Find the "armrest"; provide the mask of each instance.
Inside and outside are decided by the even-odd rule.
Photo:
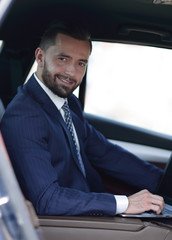
[[[43,217],[39,217],[41,229],[45,237],[45,239],[54,240],[58,239],[63,240],[69,239],[74,240],[88,240],[92,239],[107,240],[121,239],[126,240],[143,239],[170,240],[172,236],[172,232],[171,228],[159,226],[150,222],[145,222],[139,219],[130,219],[118,217],[111,218],[81,217],[73,217],[51,216],[45,216],[47,217],[41,216]]]

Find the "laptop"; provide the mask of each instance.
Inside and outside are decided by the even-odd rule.
[[[161,196],[164,198],[165,204],[164,210],[163,210],[161,214],[156,214],[156,213],[152,211],[146,212],[139,214],[121,214],[119,215],[123,217],[138,218],[172,218],[172,153],[167,163],[160,181],[158,186],[156,190],[156,194]]]

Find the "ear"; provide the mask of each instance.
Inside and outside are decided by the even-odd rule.
[[[37,48],[35,52],[35,56],[38,66],[39,67],[43,67],[44,61],[44,52],[41,48]]]

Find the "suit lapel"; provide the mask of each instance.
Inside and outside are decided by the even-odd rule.
[[[81,173],[82,173],[82,170],[80,168],[76,152],[74,148],[75,148],[71,135],[59,111],[55,105],[51,100],[49,97],[37,82],[34,77],[33,75],[28,82],[27,82],[23,88],[23,90],[27,92],[37,104],[39,104],[44,111],[49,115],[51,119],[57,121],[62,127],[68,140],[72,154],[74,160]]]

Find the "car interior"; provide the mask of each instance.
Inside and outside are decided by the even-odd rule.
[[[172,0],[114,0],[46,0],[15,0],[10,2],[10,8],[3,19],[3,21],[0,25],[0,120],[3,115],[5,109],[17,92],[18,86],[24,84],[32,70],[35,60],[34,53],[40,41],[41,36],[47,26],[56,21],[67,20],[81,23],[89,29],[92,39],[95,44],[103,43],[106,52],[108,48],[104,43],[125,46],[125,45],[154,48],[171,51],[172,47]],[[171,226],[169,220],[165,221],[157,220],[133,218],[129,219],[118,216],[112,218],[108,217],[62,216],[38,216],[39,222],[39,227],[45,239],[52,240],[58,239],[65,240],[70,238],[87,240],[96,238],[101,240],[122,239],[155,239],[159,240],[166,239],[171,239],[172,235]],[[128,123],[117,118],[109,118],[106,112],[101,115],[97,114],[95,110],[90,111],[85,111],[87,108],[88,97],[90,93],[88,89],[89,83],[89,62],[87,71],[77,93],[81,103],[86,119],[98,130],[113,143],[118,144],[139,156],[146,161],[148,161],[164,169],[171,153],[172,147],[172,131],[168,130],[164,133],[141,126]],[[100,173],[107,193],[130,195],[138,190],[134,187],[113,178]],[[156,90],[156,84],[150,92],[151,100],[153,102]],[[165,106],[155,103],[158,106],[159,112],[162,116]],[[97,92],[100,92],[102,99],[105,94],[103,88],[97,87]],[[125,63],[119,73],[120,76],[124,72],[128,73]],[[149,81],[154,77],[157,70],[152,67],[153,62],[148,66],[153,69],[153,76]],[[168,88],[170,93],[170,86],[165,86],[165,79],[161,79],[162,86]],[[137,59],[144,71],[146,71],[144,63],[141,64],[141,60]],[[122,56],[122,63],[125,59],[125,50]],[[147,94],[145,92],[143,100],[146,102]],[[163,97],[159,94],[157,98],[161,101]],[[169,110],[172,106],[172,99],[171,104],[169,99]],[[133,66],[132,72],[136,71],[136,66]],[[166,65],[170,66],[170,63],[164,60]],[[154,115],[154,108],[149,115]],[[162,77],[166,78],[165,72],[163,72]],[[153,125],[160,119],[155,119]],[[133,106],[138,100],[134,99]],[[127,76],[127,81],[132,80]],[[136,77],[139,79],[142,73]],[[94,92],[95,97],[99,94]],[[160,62],[160,68],[161,69],[162,62]],[[147,102],[147,107],[151,102]],[[146,87],[149,89],[149,83]],[[146,57],[148,62],[149,56]],[[161,92],[165,91],[161,88]]]

